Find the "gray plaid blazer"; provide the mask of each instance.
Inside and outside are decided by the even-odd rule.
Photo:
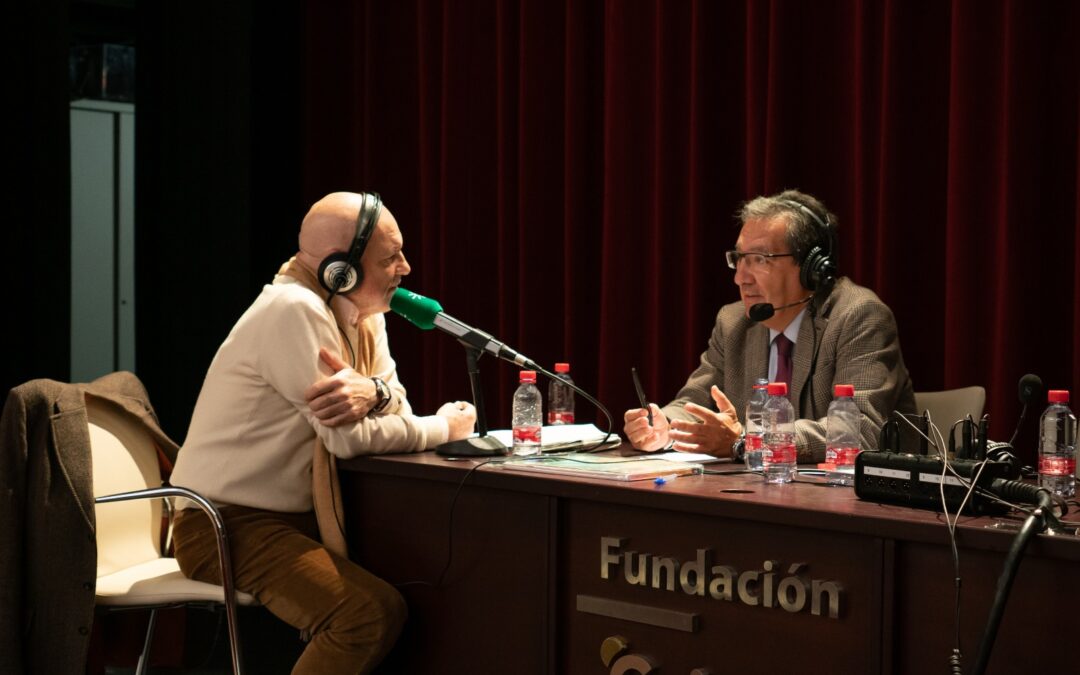
[[[804,317],[794,351],[792,382],[789,396],[800,418],[796,425],[799,462],[822,462],[825,455],[825,417],[835,384],[854,384],[856,402],[863,414],[861,433],[863,449],[877,448],[880,427],[894,409],[906,413],[915,413],[913,386],[902,356],[896,323],[891,310],[871,291],[842,276],[824,301],[814,300],[820,305],[815,314]],[[769,329],[746,318],[742,301],[721,307],[701,362],[674,399],[662,409],[669,418],[694,420],[682,407],[688,401],[716,410],[709,389],[714,383],[730,399],[744,422],[746,404],[756,378],[768,377]],[[815,371],[810,378],[815,343],[818,351]]]

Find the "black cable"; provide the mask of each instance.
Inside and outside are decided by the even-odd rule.
[[[807,393],[813,386],[813,380],[816,370],[816,365],[821,345],[817,342],[816,326],[815,322],[816,314],[816,309],[815,305],[816,297],[813,297],[807,308],[808,317],[811,323],[812,333],[812,343],[813,355],[806,382],[800,393],[799,409],[798,414],[802,415],[804,400]],[[810,397],[810,404],[811,410],[808,419],[817,419],[814,397]]]
[[[457,501],[461,491],[469,477],[480,467],[492,462],[503,462],[504,458],[494,458],[476,463],[465,475],[460,482],[452,498],[449,510],[447,530],[447,560],[435,584],[427,581],[409,581],[396,583],[392,585],[399,587],[414,585],[426,586],[436,589],[442,588],[443,583],[452,563],[453,555],[453,521]],[[559,377],[535,363],[535,370],[541,373],[551,380],[556,380],[568,386],[589,401],[603,413],[607,419],[607,428],[604,438],[590,446],[583,448],[580,452],[589,453],[605,445],[612,435],[613,420],[608,410],[597,400],[574,383]]]
[[[506,461],[501,458],[493,458],[477,462],[468,470],[459,483],[451,500],[448,516],[447,533],[447,554],[446,561],[435,583],[421,580],[392,583],[395,587],[416,586],[424,586],[435,589],[441,589],[447,573],[451,566],[453,557],[453,524],[457,501],[462,489],[469,478],[476,470],[485,465],[494,462]]]
[[[223,629],[225,616],[225,612],[217,610],[223,610],[223,605],[216,608],[214,612],[217,616],[217,621],[212,640],[206,655],[201,664],[201,668],[208,668],[210,665],[217,649]]]
[[[954,648],[949,663],[959,666],[962,656],[960,646],[961,600],[962,579],[960,571],[959,556],[954,526],[948,527],[951,552],[954,568]],[[956,516],[960,515],[959,509]],[[974,488],[974,482],[971,487]]]
[[[574,383],[558,377],[554,374],[547,370],[537,364],[533,364],[536,370],[542,374],[550,380],[557,380],[561,383],[569,387],[584,397],[604,414],[607,420],[607,427],[605,435],[601,440],[588,447],[583,448],[578,452],[585,453],[589,453],[598,449],[607,444],[612,434],[613,420],[610,413],[603,404],[582,389]]]
[[[954,649],[948,660],[949,669],[950,675],[963,675],[962,664],[962,657],[958,649]]]
[[[355,371],[357,359],[356,353],[346,333],[337,322],[335,316],[335,323],[345,342],[349,350],[351,364]]]
[[[997,479],[993,481],[994,491],[1003,492],[1005,498],[1033,502],[1038,506],[1025,521],[1020,531],[1014,539],[1006,558],[1002,573],[998,581],[995,596],[981,640],[974,668],[973,675],[980,675],[985,672],[1012,584],[1027,545],[1033,535],[1044,530],[1057,520],[1050,511],[1053,500],[1049,491],[1022,482]]]

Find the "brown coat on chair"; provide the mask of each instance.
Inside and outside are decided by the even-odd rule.
[[[175,460],[178,447],[160,428],[144,387],[132,373],[116,372],[86,384],[69,384],[45,379],[33,380],[10,390],[0,421],[0,673],[78,673],[84,670],[91,626],[93,622],[97,558],[91,456],[85,398],[88,394],[116,406],[117,411],[144,426],[170,461]]]

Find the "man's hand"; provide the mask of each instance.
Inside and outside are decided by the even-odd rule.
[[[473,432],[476,419],[476,410],[472,404],[462,401],[457,401],[443,404],[435,413],[447,420],[449,432],[447,441],[459,440],[467,437]]]
[[[364,418],[375,404],[377,400],[375,384],[371,379],[358,373],[341,359],[324,348],[320,348],[319,358],[335,373],[319,380],[305,390],[304,396],[313,414],[324,426],[333,427],[354,423]]]
[[[720,457],[731,456],[732,446],[742,433],[742,428],[735,409],[727,397],[714,385],[710,390],[719,412],[714,412],[702,406],[688,402],[684,407],[685,411],[703,421],[699,423],[676,420],[671,423],[670,437],[675,440],[673,449],[684,452],[701,452]]]
[[[649,404],[652,414],[652,425],[650,426],[646,410],[642,408],[627,410],[624,414],[624,433],[632,446],[640,450],[651,452],[666,447],[669,441],[669,424],[667,419],[656,404]]]

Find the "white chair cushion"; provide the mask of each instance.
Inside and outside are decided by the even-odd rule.
[[[188,579],[181,572],[175,558],[157,558],[97,578],[96,603],[100,605],[117,606],[134,606],[188,602],[224,602],[224,592],[221,586]],[[237,590],[236,601],[238,605],[254,605],[259,603],[249,594]]]

